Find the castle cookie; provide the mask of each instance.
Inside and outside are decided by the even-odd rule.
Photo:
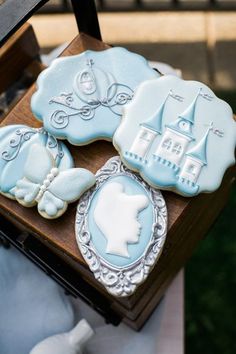
[[[106,50],[97,52],[88,50],[78,55],[67,57],[58,58],[45,70],[39,76],[37,82],[37,91],[33,96],[31,102],[31,107],[36,118],[43,122],[45,129],[54,136],[60,139],[67,139],[71,144],[78,145],[83,145],[99,139],[112,140],[114,132],[119,125],[124,105],[130,102],[133,97],[134,91],[139,84],[145,80],[157,78],[159,74],[151,68],[146,60],[140,55],[130,52],[123,48],[111,48]]]
[[[79,199],[80,196],[95,183],[95,176],[88,170],[81,168],[70,168],[61,172],[56,166],[56,163],[54,158],[50,151],[43,146],[36,144],[31,146],[23,170],[23,177],[16,182],[15,193],[16,200],[25,207],[31,207],[37,204],[39,214],[45,218],[50,219],[54,219],[59,217],[66,211],[68,204]]]
[[[216,97],[210,89],[202,83],[194,81],[187,81],[171,76],[166,76],[156,80],[150,80],[140,85],[132,102],[125,108],[122,121],[114,136],[113,142],[120,154],[122,160],[126,166],[135,171],[139,172],[143,179],[153,187],[162,189],[171,190],[184,196],[193,196],[203,192],[212,192],[219,187],[226,169],[235,162],[234,154],[236,142],[236,126],[231,108],[227,103]]]
[[[15,190],[16,182],[23,177],[23,168],[30,149],[32,145],[37,144],[46,148],[52,155],[55,161],[56,167],[61,171],[73,167],[74,163],[71,155],[66,146],[48,133],[42,128],[37,129],[24,125],[8,125],[0,128],[0,192],[8,197],[8,198],[15,199]]]
[[[124,166],[119,157],[112,157],[96,174],[96,185],[82,196],[78,205],[76,219],[76,238],[80,251],[95,277],[112,295],[122,297],[131,295],[146,278],[160,256],[165,240],[167,229],[167,211],[165,202],[160,192],[153,189],[137,175],[133,173]]]

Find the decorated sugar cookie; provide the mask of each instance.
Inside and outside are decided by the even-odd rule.
[[[219,187],[226,169],[235,162],[234,154],[236,142],[236,125],[230,105],[216,97],[210,89],[202,83],[193,81],[185,81],[169,75],[156,80],[150,80],[140,85],[132,102],[125,109],[122,121],[114,136],[114,144],[121,156],[123,162],[131,169],[138,172],[151,186],[163,189],[172,190],[184,196],[193,196],[203,192],[211,192]]]
[[[73,160],[69,151],[65,145],[41,128],[37,129],[24,125],[8,125],[0,128],[0,192],[10,198],[15,200],[15,190],[16,182],[23,177],[23,168],[30,149],[33,144],[38,144],[45,147],[52,155],[55,161],[56,167],[60,170],[64,170],[73,167]]]
[[[23,178],[17,181],[15,189],[15,197],[19,203],[27,207],[31,207],[37,204],[39,214],[48,219],[52,219],[57,218],[65,212],[69,203],[76,201],[81,195],[95,183],[95,178],[93,174],[86,169],[78,168],[72,168],[62,171],[57,168],[52,154],[43,146],[35,144],[30,148],[28,156],[24,166],[23,174]]]
[[[96,185],[82,196],[78,205],[76,219],[76,236],[78,245],[83,256],[97,280],[103,284],[110,294],[121,297],[131,295],[136,289],[138,285],[144,281],[160,256],[165,240],[167,229],[167,211],[164,199],[159,191],[153,189],[136,174],[127,169],[122,163],[119,157],[113,157],[96,173]]]
[[[78,145],[83,145],[98,139],[106,139],[111,140],[114,133],[120,122],[123,107],[132,100],[134,91],[139,84],[145,80],[151,79],[159,77],[159,74],[150,67],[144,58],[123,48],[111,48],[106,50],[97,52],[89,50],[81,54],[73,56],[59,58],[54,61],[51,66],[41,73],[37,81],[37,90],[32,99],[31,104],[32,110],[36,117],[43,122],[45,128],[49,133],[58,138],[67,139],[71,144]]]

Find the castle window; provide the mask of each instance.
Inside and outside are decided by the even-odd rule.
[[[189,122],[185,120],[181,120],[179,123],[179,128],[182,130],[187,132],[188,130],[189,132],[190,124]]]
[[[176,155],[180,155],[182,151],[182,146],[178,143],[176,144],[175,144],[172,150],[172,153],[173,151]]]
[[[195,176],[196,172],[196,169],[194,165],[193,164],[189,164],[191,165],[188,165],[187,170],[188,173],[194,176]]]
[[[147,141],[150,141],[149,134],[147,131],[142,131],[140,135],[140,139]]]
[[[172,146],[172,140],[171,139],[168,139],[164,140],[164,141],[162,145],[163,148],[167,150],[170,150]]]

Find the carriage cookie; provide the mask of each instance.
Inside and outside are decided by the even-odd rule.
[[[117,47],[97,52],[88,50],[78,55],[59,58],[53,61],[51,65],[39,75],[37,82],[37,90],[34,94],[31,101],[31,107],[34,114],[39,120],[43,122],[45,129],[54,136],[61,139],[67,139],[71,144],[78,145],[83,145],[99,139],[111,140],[114,133],[119,124],[124,105],[128,103],[132,100],[134,91],[139,84],[145,80],[157,78],[159,74],[151,68],[146,60],[140,55],[130,52],[126,49]]]

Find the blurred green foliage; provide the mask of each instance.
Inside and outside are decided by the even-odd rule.
[[[186,267],[186,288],[185,292],[186,310],[186,354],[236,354],[236,245],[236,185],[234,185],[229,202],[208,234],[206,239],[201,243]],[[226,93],[218,92],[217,95],[228,102],[236,113],[236,92]]]

